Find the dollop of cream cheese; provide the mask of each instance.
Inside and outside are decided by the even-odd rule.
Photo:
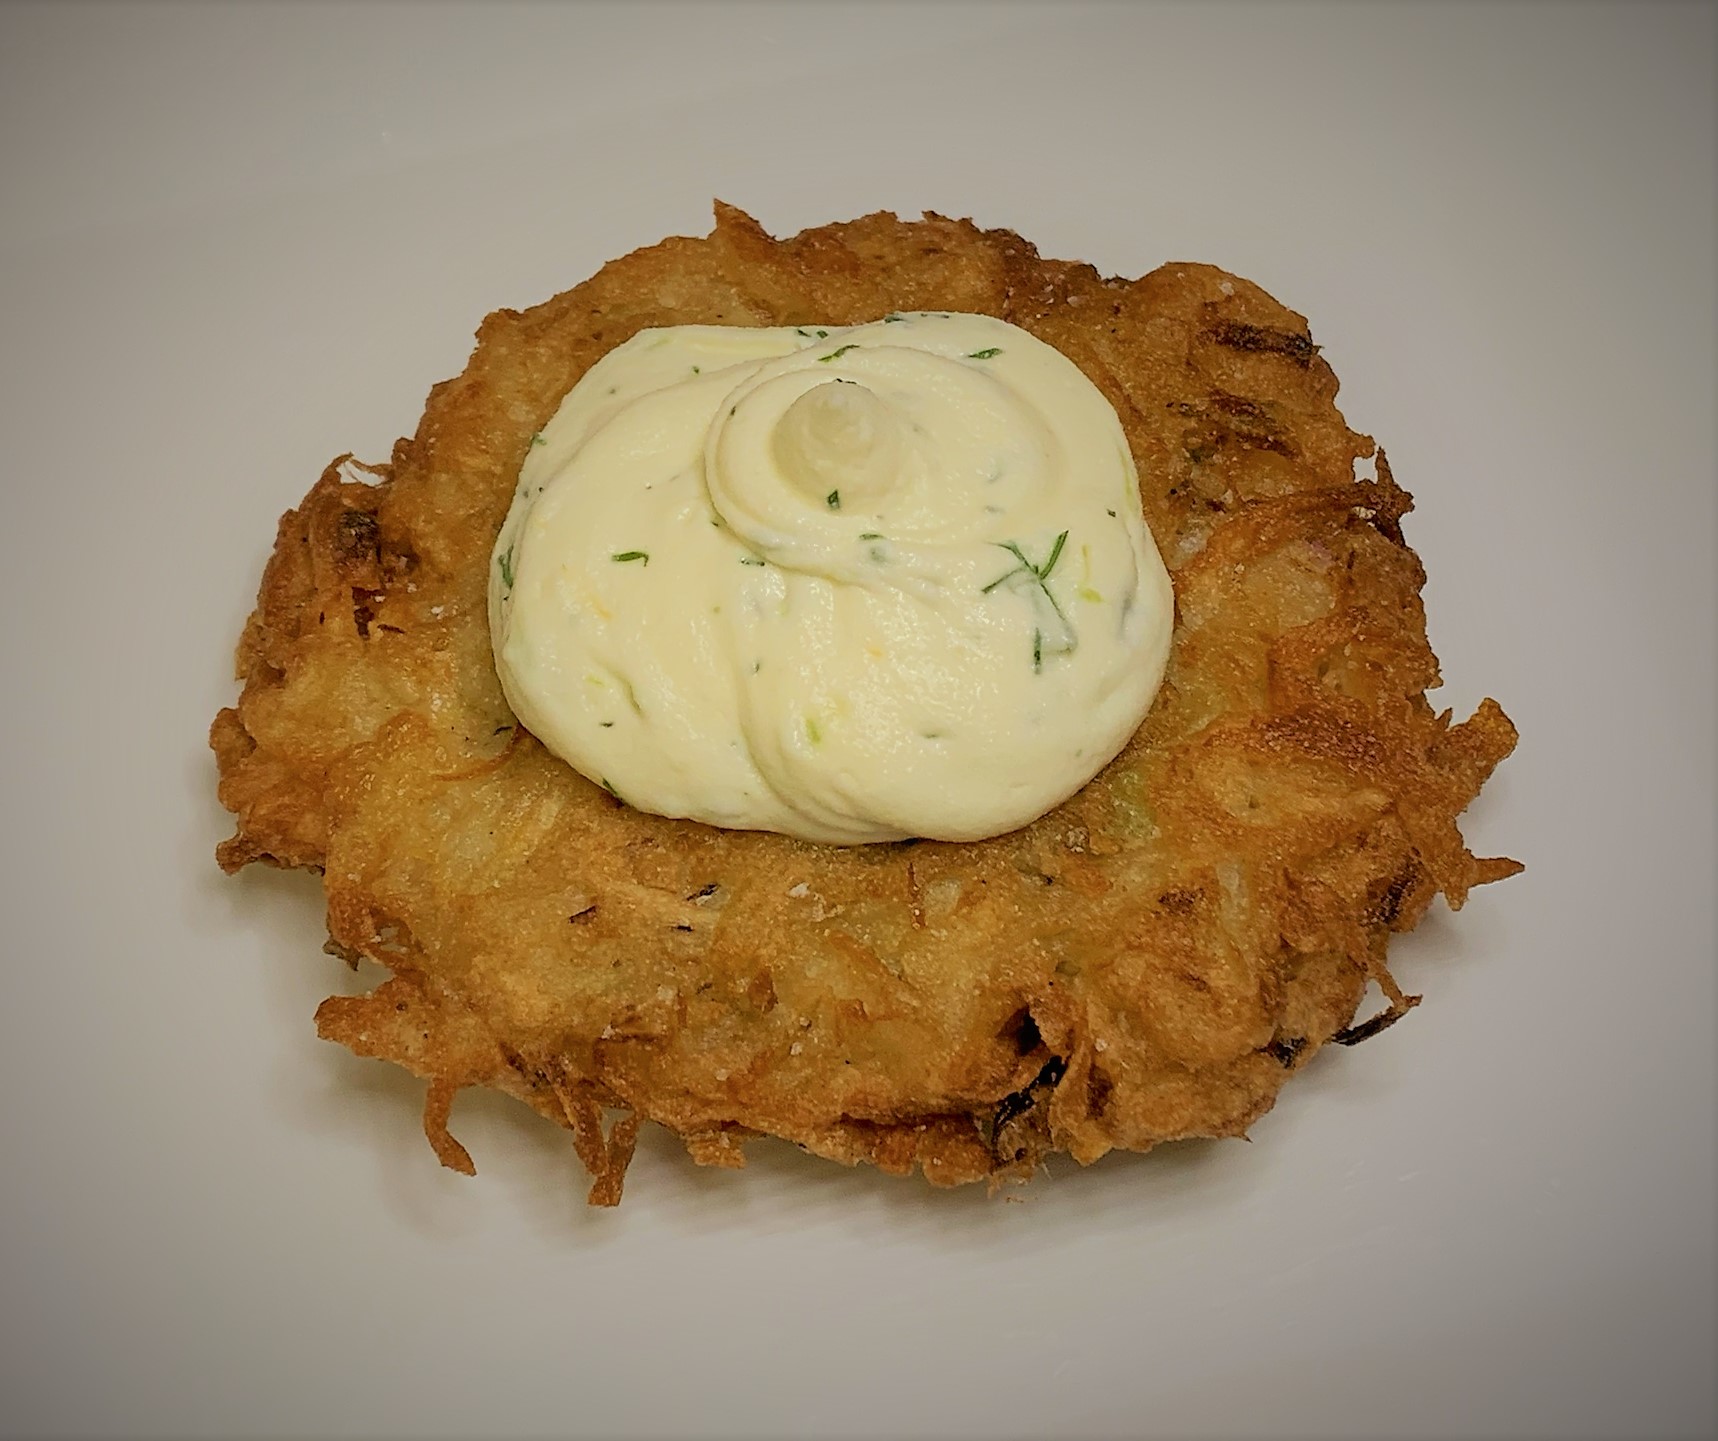
[[[846,329],[689,326],[643,331],[592,366],[532,445],[493,555],[489,600],[494,655],[508,703],[549,750],[635,807],[659,814],[843,845],[922,837],[970,842],[1021,827],[1075,793],[1120,751],[1142,720],[1163,677],[1173,618],[1171,582],[1140,513],[1136,470],[1113,407],[1068,358],[1023,330],[985,315],[913,312]]]

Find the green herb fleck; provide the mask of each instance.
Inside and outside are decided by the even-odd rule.
[[[600,781],[601,787],[617,800],[621,800],[615,787],[605,778]]]
[[[1066,529],[1056,537],[1047,559],[1040,566],[1031,562],[1016,541],[996,543],[1014,556],[1019,563],[1017,567],[984,587],[981,593],[987,594],[1022,572],[1030,573],[1042,587],[1054,569],[1064,548],[1069,533]]]
[[[994,357],[1002,353],[1001,348],[997,347],[991,347],[967,354],[967,358],[978,360],[986,360]]]
[[[603,721],[598,724],[603,728],[610,728],[614,725],[614,721]]]
[[[884,538],[881,533],[873,532],[860,533],[859,540],[864,541],[882,540]]]
[[[893,323],[904,322],[906,317],[896,314],[891,314],[883,317],[883,323]]]
[[[807,716],[804,721],[804,726],[807,737],[814,746],[821,744],[822,732],[817,722],[813,717]]]
[[[795,332],[798,335],[805,338],[812,338],[810,332],[804,328],[800,327],[796,327]]]
[[[509,590],[513,587],[515,580],[513,565],[513,549],[511,545],[506,552],[499,558],[498,565],[504,586]]]
[[[698,365],[694,364],[691,368],[694,375],[701,374],[701,369]]]
[[[859,348],[856,343],[849,343],[826,355],[817,358],[820,363],[826,363],[837,359],[849,351]]]
[[[1112,509],[1107,509],[1106,514],[1112,518],[1117,518],[1117,512]]]
[[[826,505],[832,510],[840,510],[840,498],[839,489],[831,491],[826,497]]]
[[[763,558],[748,554],[740,556],[740,564],[752,566],[762,566],[766,564]]]
[[[641,561],[647,567],[650,558],[648,553],[640,550],[632,550],[611,554],[611,560],[618,563],[623,563],[635,561]]]
[[[546,444],[546,440],[542,432],[533,433],[530,443],[533,447]]]
[[[1016,541],[997,543],[1018,560],[1018,565],[983,588],[981,593],[988,594],[1021,576],[1029,576],[1071,639],[1073,633],[1066,616],[1047,583],[1063,552],[1069,532],[1065,530],[1057,536],[1045,560],[1041,563],[1033,563]],[[1035,628],[1033,635],[1033,665],[1035,674],[1042,672],[1043,633],[1041,628]]]

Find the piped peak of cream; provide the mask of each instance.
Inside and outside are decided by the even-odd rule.
[[[835,379],[809,389],[790,404],[772,434],[776,460],[787,477],[813,505],[820,502],[831,509],[881,507],[896,488],[903,468],[906,424],[869,386]]]
[[[772,830],[827,843],[986,838],[1026,824],[1078,790],[1124,746],[1151,704],[1167,661],[1173,604],[1169,578],[1140,515],[1136,474],[1114,410],[1071,361],[1027,332],[987,316],[925,312],[844,329],[684,327],[643,332],[602,358],[571,391],[526,458],[490,573],[490,617],[498,672],[512,708],[553,753],[639,808],[725,827]]]

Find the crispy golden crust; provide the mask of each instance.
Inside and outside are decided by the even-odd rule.
[[[1040,257],[1020,237],[934,216],[909,224],[884,213],[776,242],[745,214],[719,205],[714,234],[639,250],[538,308],[489,316],[465,374],[433,389],[418,432],[368,477],[346,479],[336,461],[282,526],[238,654],[242,698],[213,724],[222,800],[240,819],[218,860],[229,871],[253,861],[323,870],[332,949],[382,962],[395,976],[370,996],[324,1003],[320,1034],[429,1078],[425,1130],[445,1165],[473,1169],[445,1122],[459,1087],[496,1086],[572,1130],[599,1204],[616,1202],[640,1119],[671,1127],[701,1164],[740,1165],[748,1138],[778,1135],[829,1158],[955,1183],[1026,1175],[1054,1149],[1084,1161],[1173,1138],[1241,1134],[1320,1045],[1369,1035],[1410,1006],[1383,968],[1387,934],[1413,927],[1437,892],[1459,907],[1471,886],[1519,869],[1466,851],[1455,822],[1516,735],[1493,701],[1458,726],[1424,699],[1438,677],[1418,596],[1424,576],[1398,525],[1409,504],[1380,454],[1374,482],[1353,477],[1373,448],[1335,410],[1336,380],[1299,318],[1246,281],[1188,263],[1127,282]],[[554,759],[515,724],[498,687],[485,628],[485,568],[526,448],[586,367],[642,327],[682,323],[847,324],[910,308],[984,311],[1027,328],[1071,357],[1117,407],[1140,469],[1144,513],[1174,576],[1178,626],[1162,695],[1126,751],[1079,795],[1023,831],[982,843],[834,848],[648,816],[625,807]],[[1391,1002],[1382,1018],[1347,1031],[1369,977]]]

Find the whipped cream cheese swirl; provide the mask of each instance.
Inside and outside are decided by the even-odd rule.
[[[532,446],[494,551],[489,600],[495,658],[507,699],[523,723],[554,753],[637,808],[731,828],[764,829],[829,843],[986,838],[1026,824],[1075,792],[1121,750],[1150,706],[1168,655],[1173,603],[1169,579],[1140,514],[1136,472],[1113,408],[1069,359],[1024,331],[988,316],[918,312],[847,329],[688,327],[643,331],[591,367]]]

